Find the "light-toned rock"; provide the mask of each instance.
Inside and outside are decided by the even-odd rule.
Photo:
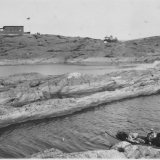
[[[51,150],[46,150],[43,152],[32,155],[30,158],[58,158],[78,158],[76,159],[83,158],[87,159],[90,158],[95,159],[99,158],[116,159],[126,159],[125,155],[124,154],[119,152],[115,150],[105,150],[89,151],[84,152],[68,153],[64,153],[58,150],[54,149],[49,149]]]
[[[151,159],[160,158],[160,149],[156,149],[150,146],[134,145],[133,145],[128,142],[122,141],[124,142],[121,142],[112,146],[110,150],[104,150],[88,151],[84,152],[68,153],[63,153],[63,152],[53,148],[42,152],[37,153],[31,156],[31,158],[98,158],[117,159]]]
[[[79,78],[81,75],[81,73],[75,72],[71,73],[68,73],[70,74],[66,77],[69,79],[74,77],[75,78]]]
[[[111,102],[116,100],[120,100],[126,98],[136,97],[142,95],[150,95],[152,94],[160,91],[160,86],[159,84],[155,85],[151,84],[144,87],[145,86],[139,86],[135,88],[134,86],[121,89],[120,90],[110,91],[101,92],[80,98],[74,98],[56,99],[52,99],[38,102],[34,102],[23,106],[19,108],[9,108],[7,114],[1,115],[0,118],[1,119],[0,123],[0,127],[2,127],[15,123],[23,122],[29,120],[40,119],[48,117],[57,117],[62,115],[66,115],[74,113],[74,112],[82,110],[82,109],[96,106],[100,104]],[[29,97],[34,100],[34,98],[37,99],[35,96],[30,93],[27,97]],[[27,98],[22,96],[22,102],[24,97],[25,101],[26,99]],[[39,96],[41,95],[36,95]]]
[[[117,144],[112,147],[111,150],[114,150],[121,151],[127,158],[132,159],[138,159],[142,158],[145,159],[156,158],[160,158],[160,149],[156,149],[150,146],[137,145],[133,145],[127,142],[121,142]]]
[[[154,94],[160,92],[160,71],[155,69],[148,69],[150,70],[136,71],[126,71],[110,73],[105,75],[98,76],[94,75],[85,75],[76,73],[57,76],[44,76],[36,74],[20,74],[3,78],[1,79],[3,83],[8,79],[14,82],[2,84],[0,95],[0,110],[3,114],[0,115],[0,127],[8,126],[9,125],[26,121],[51,117],[56,117],[64,115],[68,115],[86,108],[93,107],[101,104],[132,97],[137,97],[141,95],[149,95]],[[18,81],[19,77],[23,79],[22,81]],[[63,97],[62,99],[58,99],[59,96]],[[74,97],[72,98],[66,98],[69,97]]]

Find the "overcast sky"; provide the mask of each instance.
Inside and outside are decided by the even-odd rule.
[[[139,38],[153,36],[160,36],[160,0],[0,0],[0,28],[4,26],[11,25],[23,25],[26,32],[30,31],[33,33],[39,32],[43,34],[51,34],[69,36],[91,37],[94,38],[102,39],[106,36],[112,35],[117,38],[122,40]],[[30,20],[26,19],[30,16]]]

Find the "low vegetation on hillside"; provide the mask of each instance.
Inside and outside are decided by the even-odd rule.
[[[105,37],[104,40],[88,38],[88,37],[84,38],[76,37],[66,37],[58,35],[25,35],[23,36],[0,36],[0,59],[30,59],[39,57],[40,58],[47,58],[53,57],[51,58],[57,57],[65,60],[70,59],[80,58],[84,59],[90,57],[135,57],[160,56],[160,37],[152,37],[122,42],[117,40],[117,38],[109,37]],[[107,43],[103,42],[107,41]]]

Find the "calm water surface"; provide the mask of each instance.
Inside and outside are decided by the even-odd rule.
[[[56,118],[46,119],[24,123],[15,125],[1,129],[0,144],[0,157],[7,158],[12,158],[25,157],[48,148],[56,148],[61,150],[65,152],[73,152],[89,150],[102,149],[108,149],[109,144],[105,136],[104,131],[108,131],[114,134],[119,130],[123,130],[134,132],[138,132],[146,135],[150,128],[155,128],[156,132],[160,132],[160,95],[151,95],[153,96],[135,98],[98,106],[92,109],[86,110],[70,115],[63,117]],[[64,141],[61,139],[64,138]]]
[[[74,65],[56,64],[47,64],[45,65],[28,65],[10,66],[0,66],[0,76],[7,76],[12,74],[23,73],[37,72],[44,75],[58,75],[67,73],[72,72],[77,72],[87,74],[103,74],[115,71],[122,70],[130,70],[134,68],[135,69],[142,69],[146,67],[152,67],[152,64],[134,64],[123,66],[108,66],[110,65],[102,66],[92,66]]]

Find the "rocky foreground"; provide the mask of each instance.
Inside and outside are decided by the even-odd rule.
[[[88,75],[77,73],[71,73],[62,75],[54,76],[46,76],[36,73],[30,73],[18,74],[0,78],[0,128],[14,124],[27,121],[52,117],[58,117],[63,115],[67,115],[91,107],[95,107],[101,104],[108,103],[126,98],[130,98],[142,96],[147,96],[153,94],[160,93],[160,64],[156,64],[154,68],[142,70],[120,71],[102,75]],[[114,147],[110,150],[91,151],[79,153],[73,153],[67,154],[60,151],[54,149],[48,150],[43,153],[39,153],[36,155],[32,157],[41,158],[100,158],[98,157],[107,158],[159,158],[160,152],[150,147],[140,146],[133,146],[125,143],[116,145],[118,146],[120,145],[122,149]]]
[[[63,115],[67,115],[91,107],[95,107],[101,104],[107,103],[127,98],[131,98],[140,96],[144,96],[154,94],[160,92],[160,76],[159,63],[155,67],[155,68],[143,70],[138,70],[115,72],[103,75],[86,75],[78,73],[72,73],[63,75],[55,76],[44,76],[38,73],[20,74],[0,78],[0,128],[13,124],[23,122],[30,120],[40,119],[52,117],[58,117]]]
[[[43,152],[32,155],[31,158],[98,158],[117,159],[155,159],[153,158],[159,159],[160,157],[160,149],[156,149],[151,147],[136,145],[132,145],[129,143],[124,141],[119,143],[114,146],[109,150],[105,150],[89,151],[84,152],[68,153],[64,153],[56,149],[53,149],[47,150]]]
[[[98,39],[94,39],[86,37],[85,38],[77,37],[68,37],[57,35],[34,35],[12,36],[4,36],[0,35],[0,65],[8,65],[31,64],[39,64],[58,63],[62,63],[83,64],[87,65],[94,64],[106,64],[129,63],[144,63],[153,62],[156,60],[160,60],[160,38],[159,36],[133,40],[129,41],[122,41],[106,43],[102,40]]]

